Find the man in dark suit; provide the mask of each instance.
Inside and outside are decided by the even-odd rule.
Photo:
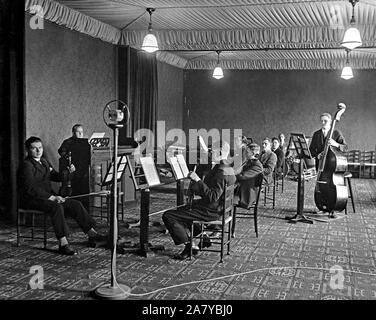
[[[276,154],[277,158],[277,164],[276,162],[275,172],[278,177],[280,177],[283,172],[283,165],[285,160],[285,156],[283,151],[280,147],[280,141],[277,137],[273,137],[272,140],[272,151]]]
[[[195,172],[190,172],[189,177],[192,181],[191,189],[202,198],[193,203],[190,209],[187,205],[176,210],[170,210],[165,212],[162,217],[164,223],[176,245],[184,244],[186,248],[175,258],[179,259],[185,259],[189,257],[190,253],[190,230],[193,220],[215,221],[219,219],[221,210],[220,204],[220,200],[224,190],[225,184],[230,185],[234,185],[236,180],[232,166],[232,162],[228,160],[230,145],[225,141],[222,146],[218,143],[214,143],[212,147],[212,156],[211,158],[214,163],[212,169],[208,172],[203,181],[200,178]],[[194,244],[193,253],[198,253],[198,246]],[[204,241],[203,246],[208,246],[211,244]],[[201,231],[195,229],[195,233]]]
[[[328,136],[331,127],[332,119],[331,115],[328,113],[323,113],[320,117],[322,128],[314,132],[310,145],[309,149],[313,158],[315,158],[316,164],[316,170],[318,170],[319,162],[320,159],[325,147],[325,142]],[[328,143],[329,145],[337,148],[343,152],[347,151],[347,145],[344,138],[342,134],[339,130],[335,129],[333,132],[332,137]]]
[[[243,167],[238,169],[238,171],[235,171],[236,176],[238,185],[236,192],[236,194],[239,198],[238,205],[242,207],[247,208],[252,205],[252,203],[255,199],[255,186],[256,178],[259,174],[263,172],[263,167],[261,163],[258,158],[260,151],[260,146],[255,143],[247,144],[246,149],[247,161]]]
[[[264,177],[264,178],[267,183],[271,183],[273,178],[273,172],[275,167],[277,163],[277,156],[271,149],[271,141],[268,137],[263,140],[262,147],[263,145],[263,150],[260,157],[260,162],[262,163],[264,170],[263,169]]]
[[[74,255],[77,253],[69,247],[67,238],[69,231],[65,218],[66,214],[72,216],[77,222],[83,231],[88,235],[90,244],[93,244],[98,241],[105,241],[107,238],[97,233],[94,228],[95,222],[79,201],[72,199],[66,199],[54,193],[51,185],[51,181],[61,181],[60,173],[56,172],[48,160],[43,157],[43,147],[41,139],[37,137],[31,137],[25,141],[25,146],[28,154],[23,163],[20,179],[21,189],[21,199],[23,208],[30,209],[35,209],[43,211],[51,217],[53,227],[57,238],[59,242],[59,248],[58,252],[65,255]],[[75,169],[73,164],[68,168],[73,173]]]
[[[70,176],[72,196],[77,195],[86,194],[90,192],[89,181],[89,169],[91,158],[91,147],[87,139],[83,138],[83,126],[80,124],[75,124],[72,128],[72,136],[69,138],[64,140],[58,151],[61,157],[59,161],[59,171],[62,173],[67,170],[68,156],[70,155],[71,159],[71,163],[75,166],[76,170]],[[90,212],[89,197],[77,198],[84,206],[87,211]]]

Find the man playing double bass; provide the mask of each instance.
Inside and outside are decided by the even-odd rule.
[[[314,132],[312,138],[309,148],[311,153],[312,157],[315,158],[316,164],[316,170],[318,170],[319,165],[319,161],[321,157],[325,147],[325,142],[330,130],[332,122],[332,118],[331,114],[327,113],[323,113],[320,117],[322,128]],[[342,152],[347,151],[347,145],[345,141],[344,137],[340,130],[336,129],[333,131],[332,138],[328,142],[329,145],[338,148]]]

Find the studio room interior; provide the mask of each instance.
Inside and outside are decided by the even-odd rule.
[[[190,312],[231,315],[231,301],[242,300],[376,300],[376,23],[376,0],[222,0],[218,1],[116,0],[36,0],[14,1],[0,0],[0,97],[0,300],[117,300],[158,302],[166,300],[214,301],[222,308]],[[149,304],[139,315],[173,315],[178,309],[153,309]]]

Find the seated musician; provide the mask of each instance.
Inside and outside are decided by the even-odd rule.
[[[262,143],[263,149],[263,150],[260,157],[260,162],[262,163],[264,170],[263,168],[264,179],[268,184],[272,182],[273,178],[273,172],[275,167],[277,163],[277,156],[271,149],[271,141],[269,138],[265,138]]]
[[[263,167],[261,163],[258,158],[260,153],[260,146],[255,143],[251,143],[246,146],[247,161],[243,167],[239,169],[235,173],[237,180],[238,186],[236,190],[236,194],[239,199],[238,206],[245,208],[250,207],[255,199],[255,186],[256,178],[258,174],[263,172]]]
[[[324,150],[325,146],[325,142],[328,134],[331,128],[332,118],[330,113],[323,113],[320,117],[322,127],[318,130],[313,133],[312,139],[309,147],[312,157],[315,158],[316,164],[316,170],[318,170],[319,165],[319,161]],[[340,130],[336,129],[333,132],[332,137],[328,143],[329,145],[337,148],[343,152],[347,151],[347,145],[343,136]]]
[[[185,244],[184,250],[175,257],[178,259],[185,259],[189,257],[190,253],[190,230],[193,220],[215,221],[220,218],[220,209],[219,201],[223,193],[225,184],[229,185],[233,185],[236,180],[232,166],[232,161],[228,159],[230,148],[229,143],[223,142],[221,146],[219,141],[212,145],[212,160],[214,164],[212,168],[202,181],[195,172],[190,172],[189,177],[192,181],[191,189],[202,198],[193,203],[192,207],[186,206],[180,208],[176,210],[170,210],[165,212],[162,217],[165,225],[171,235],[175,245]],[[210,241],[206,237],[203,246],[210,246]],[[194,243],[193,252],[196,255],[199,247]],[[201,230],[194,230],[198,233]]]
[[[272,140],[272,150],[277,156],[277,162],[275,168],[275,173],[277,177],[281,177],[281,176],[283,173],[283,166],[285,159],[285,155],[283,151],[280,147],[280,141],[277,137],[273,137]]]
[[[69,138],[64,140],[58,151],[61,157],[59,170],[62,174],[67,167],[68,163],[67,157],[70,152],[71,158],[71,163],[75,165],[76,171],[72,174],[69,177],[71,184],[71,195],[75,195],[86,194],[90,192],[89,181],[89,170],[91,158],[91,147],[87,139],[83,139],[83,126],[80,124],[75,124],[72,128],[72,136]],[[82,202],[82,203],[87,211],[90,212],[89,201],[89,197],[84,197],[77,199]]]
[[[51,181],[61,181],[60,173],[56,172],[48,160],[43,157],[43,145],[41,139],[37,137],[31,137],[24,142],[28,154],[23,163],[20,180],[22,193],[21,196],[23,207],[27,209],[34,209],[43,211],[51,217],[53,227],[57,238],[59,242],[59,247],[58,252],[64,255],[74,255],[77,253],[69,246],[67,238],[69,231],[65,218],[65,214],[73,217],[84,232],[88,235],[90,244],[94,244],[98,241],[104,241],[108,238],[97,233],[95,229],[95,222],[79,201],[72,199],[66,199],[54,193],[51,185]],[[69,168],[72,173],[75,169],[73,164]]]
[[[232,152],[231,156],[233,157],[234,161],[234,167],[236,168],[240,168],[245,161],[247,161],[247,157],[246,148],[248,142],[247,141],[247,137],[243,135],[244,136],[237,136],[235,139],[234,149]]]

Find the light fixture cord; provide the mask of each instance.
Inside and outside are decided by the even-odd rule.
[[[147,10],[149,13],[150,19],[149,17],[149,22],[148,31],[151,32],[152,30],[152,12],[155,10],[151,8],[148,8]]]

